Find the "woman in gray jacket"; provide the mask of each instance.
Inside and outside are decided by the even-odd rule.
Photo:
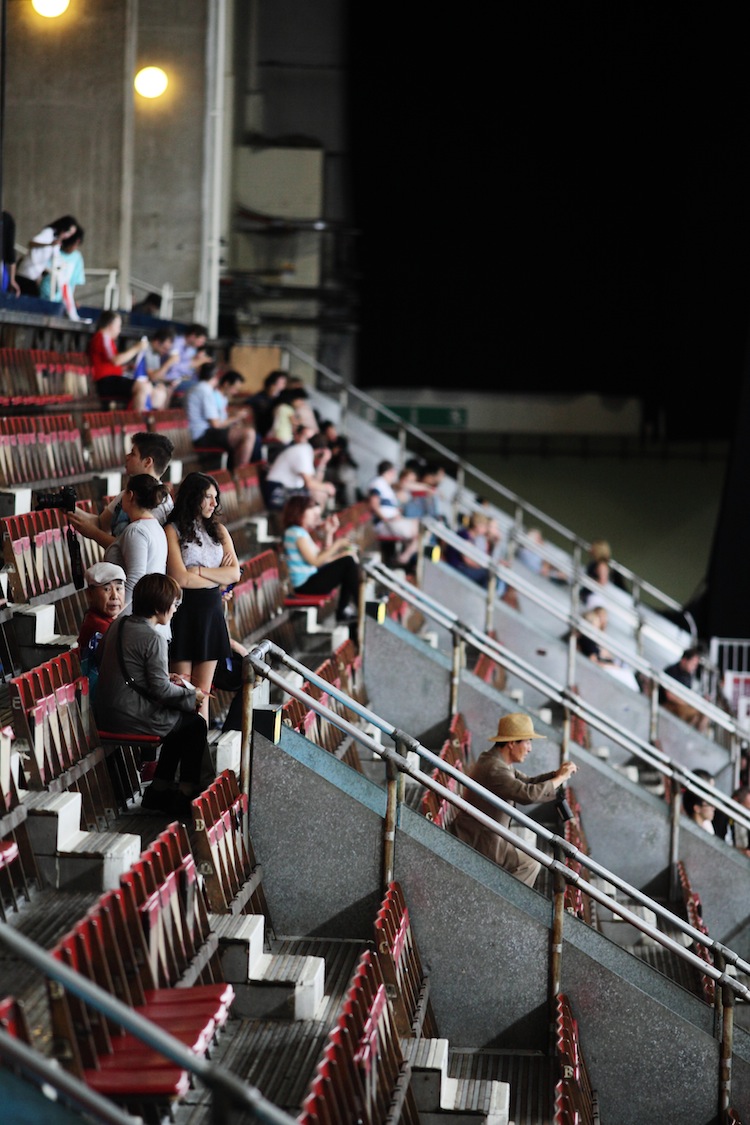
[[[142,806],[180,817],[190,815],[190,802],[210,781],[213,775],[207,743],[207,728],[204,720],[197,712],[203,702],[204,693],[180,677],[168,674],[167,638],[154,627],[168,625],[181,600],[181,590],[176,581],[166,575],[154,573],[140,578],[133,591],[132,616],[120,616],[111,626],[100,645],[99,677],[95,713],[97,723],[109,732],[135,734],[159,734],[163,739],[152,784],[143,793]],[[179,783],[175,788],[175,778],[179,767]]]

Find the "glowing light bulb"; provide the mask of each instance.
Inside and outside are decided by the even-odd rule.
[[[168,85],[168,78],[165,72],[159,67],[150,66],[141,69],[137,74],[134,81],[135,90],[142,96],[148,98],[157,98],[164,93]]]
[[[37,13],[43,17],[52,18],[58,17],[66,11],[69,6],[70,0],[32,0],[32,6]]]

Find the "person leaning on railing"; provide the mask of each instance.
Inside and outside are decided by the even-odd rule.
[[[470,770],[469,776],[491,793],[512,805],[525,805],[554,800],[557,789],[564,785],[577,768],[574,762],[566,761],[555,771],[529,778],[515,767],[530,754],[532,740],[546,737],[535,732],[530,718],[522,713],[511,713],[500,718],[492,747],[481,754]],[[460,810],[449,830],[456,836],[513,874],[528,886],[533,886],[541,865],[476,820],[469,812]],[[473,791],[467,789],[465,795],[469,803],[504,827],[512,827],[510,817]]]

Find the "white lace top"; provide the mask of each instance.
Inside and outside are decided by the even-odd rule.
[[[207,534],[201,524],[195,523],[196,540],[188,543],[180,543],[183,562],[186,567],[197,566],[214,568],[220,566],[224,553],[224,549],[222,545],[213,541]]]

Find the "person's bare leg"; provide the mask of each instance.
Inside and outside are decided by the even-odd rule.
[[[203,662],[193,663],[191,680],[194,686],[204,692],[206,696],[199,712],[205,720],[208,726],[209,718],[209,702],[208,695],[210,694],[217,662],[217,660]]]
[[[230,431],[229,438],[229,443],[232,449],[233,460],[234,466],[243,465],[249,463],[255,443],[256,438],[256,434],[254,429],[243,426],[237,426]]]

